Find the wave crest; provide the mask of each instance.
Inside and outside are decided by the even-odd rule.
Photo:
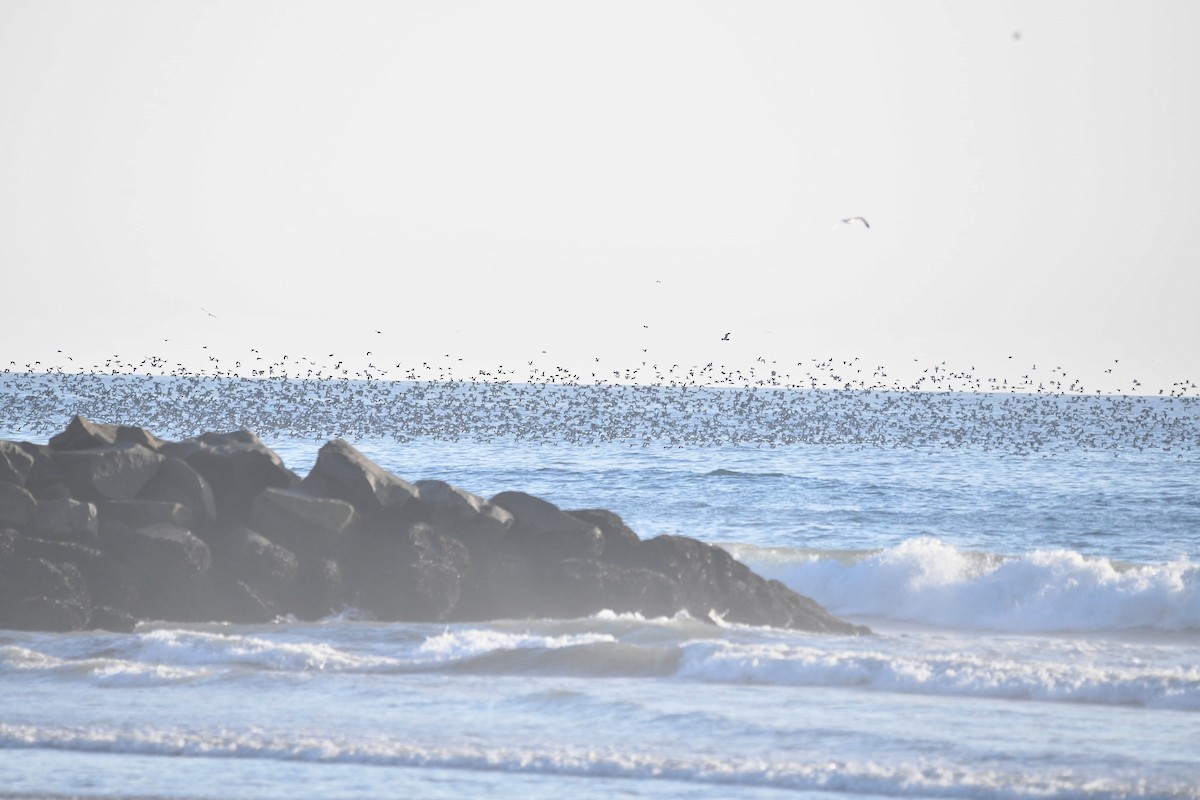
[[[1125,565],[1067,550],[1044,550],[1013,557],[967,552],[933,538],[917,538],[878,552],[830,556],[812,551],[763,549],[733,544],[729,551],[764,575],[781,580],[799,593],[812,597],[836,614],[890,619],[949,628],[1016,632],[1087,632],[1144,629],[1178,632],[1200,631],[1200,567],[1184,557],[1158,565]]]

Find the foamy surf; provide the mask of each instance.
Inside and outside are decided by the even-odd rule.
[[[1132,773],[1101,778],[1074,775],[1070,771],[1042,770],[1031,764],[967,767],[941,763],[933,757],[920,764],[889,764],[886,760],[806,758],[801,755],[785,760],[682,753],[547,745],[509,747],[481,744],[420,743],[385,737],[353,738],[305,730],[284,735],[264,731],[194,730],[171,728],[136,731],[107,728],[0,724],[0,749],[30,749],[188,758],[287,761],[304,763],[365,765],[389,768],[427,768],[592,778],[618,778],[639,781],[665,781],[721,787],[734,792],[740,787],[898,797],[978,798],[1081,798],[1098,799],[1141,797],[1197,798],[1200,788],[1183,780],[1170,778],[1149,779]]]
[[[23,674],[27,676],[53,676],[68,680],[82,679],[101,687],[150,687],[203,680],[211,675],[211,671],[204,668],[185,668],[156,663],[142,663],[132,660],[106,657],[62,658],[32,649],[13,645],[0,647],[0,674]]]
[[[756,570],[816,600],[838,615],[888,619],[954,629],[1036,633],[1119,631],[1147,629],[1171,632],[1200,632],[1200,568],[1183,555],[1168,563],[1141,565],[1121,564],[1067,550],[1039,550],[1013,557],[964,551],[937,539],[919,537],[880,551],[827,554],[820,551],[731,545],[728,550]]]
[[[714,626],[683,617],[650,621],[611,613],[580,620],[505,622],[489,625],[413,626],[366,622],[341,631],[300,626],[256,634],[169,629],[66,643],[49,636],[0,647],[0,674],[111,686],[150,686],[206,680],[232,685],[251,685],[260,674],[303,679],[316,675],[400,677],[431,673],[488,676],[560,677],[567,680],[609,678],[654,678],[681,687],[690,683],[853,689],[875,693],[1140,707],[1200,712],[1200,648],[1079,638],[996,635],[949,640],[932,633],[870,637],[830,637],[743,626]],[[312,630],[335,637],[335,641],[303,641]]]
[[[1137,654],[1076,646],[1053,647],[1049,643],[999,642],[967,649],[944,649],[928,641],[912,640],[884,649],[839,649],[780,643],[745,644],[722,641],[692,643],[684,647],[677,677],[711,682],[803,687],[833,687],[936,696],[1138,706],[1200,712],[1200,667],[1180,664],[1148,666]]]

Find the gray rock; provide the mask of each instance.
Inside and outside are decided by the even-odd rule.
[[[482,621],[500,619],[521,619],[553,617],[547,610],[550,605],[546,594],[541,587],[542,579],[534,565],[526,558],[516,553],[499,551],[482,558],[472,558],[469,572],[462,585],[460,598],[453,611],[451,619],[455,621]]]
[[[49,440],[49,447],[53,450],[81,450],[112,445],[117,442],[117,425],[93,422],[79,415],[75,415],[68,424],[66,429]]]
[[[247,430],[230,433],[206,433],[196,438],[162,445],[161,451],[164,455],[181,459],[204,478],[213,493],[218,520],[228,525],[244,525],[249,521],[252,502],[266,488],[291,488],[299,483],[299,477],[285,467],[281,459],[255,435]]]
[[[69,451],[55,451],[52,456],[53,462],[62,480],[76,499],[94,502],[105,500],[132,500],[157,473],[164,457],[147,448],[138,444],[121,443],[87,450]]]
[[[95,423],[77,414],[72,419],[64,431],[50,439],[49,445],[52,450],[82,450],[108,446],[118,443],[138,444],[156,451],[164,442],[144,429],[130,426]]]
[[[423,480],[416,483],[425,518],[439,530],[462,540],[473,550],[476,545],[499,539],[512,527],[514,520],[510,512],[477,496],[439,480]]]
[[[136,583],[132,575],[119,563],[95,547],[79,543],[24,537],[15,542],[14,553],[21,558],[43,559],[52,563],[69,563],[76,567],[84,577],[90,597],[95,604],[109,607],[116,610],[129,611],[135,607],[138,597]]]
[[[567,558],[535,564],[515,554],[502,554],[482,562],[472,561],[472,570],[454,614],[456,621],[541,618],[575,618],[593,615],[605,610],[621,613],[637,612],[647,617],[672,616],[685,607],[681,590],[676,581],[652,570],[617,565],[594,559]]]
[[[16,542],[20,535],[16,530],[9,528],[0,528],[0,561],[11,556],[15,550]]]
[[[136,529],[109,528],[101,532],[101,549],[122,564],[134,578],[137,584],[138,600],[133,612],[137,618],[187,622],[220,621],[224,619],[218,612],[224,599],[213,585],[210,573],[212,557],[207,544],[187,530],[171,524],[158,524]]]
[[[135,630],[138,620],[134,615],[124,610],[103,606],[93,606],[92,613],[86,629],[123,633],[130,633]]]
[[[618,514],[605,509],[580,509],[567,512],[572,516],[599,529],[603,540],[602,551],[603,559],[611,561],[624,561],[641,540],[624,522]]]
[[[597,527],[571,515],[549,502],[523,492],[507,491],[492,497],[490,502],[508,511],[515,520],[505,538],[531,560],[571,558],[598,558],[603,550],[604,538]]]
[[[170,524],[191,530],[194,526],[195,518],[191,510],[178,503],[146,500],[113,500],[97,503],[97,513],[101,529],[116,526],[127,528],[139,528],[154,524]]]
[[[399,510],[419,495],[416,487],[376,465],[343,439],[336,439],[325,444],[319,451],[317,461],[303,483],[304,490],[310,494],[344,500],[366,515],[375,515],[386,509]]]
[[[137,499],[144,500],[177,503],[191,510],[195,524],[205,528],[215,524],[217,517],[216,507],[212,489],[206,480],[184,461],[178,458],[167,458],[161,465],[155,476],[148,481],[138,494]]]
[[[47,445],[39,445],[27,442],[16,442],[16,446],[32,460],[24,479],[24,486],[40,500],[44,495],[43,490],[61,485],[60,477],[53,463],[52,456],[53,452]]]
[[[630,564],[657,572],[675,581],[681,590],[682,609],[698,619],[717,617],[730,622],[830,633],[849,634],[868,633],[866,629],[839,620],[811,599],[799,595],[777,581],[767,581],[719,547],[686,537],[664,535],[642,542],[631,555]]]
[[[337,551],[341,536],[354,521],[356,513],[353,506],[344,501],[325,497],[315,497],[298,491],[268,488],[255,497],[251,510],[251,526],[272,541],[284,546],[306,561],[332,557]]]
[[[211,564],[211,551],[205,543],[186,529],[170,524],[154,524],[143,528],[131,529],[116,528],[105,530],[101,538],[102,549],[130,569],[141,583],[169,587],[173,581],[195,578],[208,570]]]
[[[342,563],[346,571],[352,604],[381,620],[396,621],[440,621],[449,617],[460,597],[463,577],[468,571],[469,555],[465,545],[456,539],[438,533],[425,523],[416,523],[400,530],[364,530],[355,532],[348,543]]]
[[[85,581],[79,570],[71,564],[56,564],[44,559],[26,558],[10,558],[0,562],[0,628],[62,632],[80,630],[86,626],[91,614],[91,605]]]
[[[34,458],[17,443],[0,439],[0,482],[23,486],[34,462]]]
[[[241,580],[231,580],[212,584],[209,588],[207,602],[197,602],[192,609],[207,609],[196,620],[201,621],[214,620],[239,624],[268,624],[281,615],[279,609],[256,588]]]
[[[214,560],[221,562],[226,571],[236,579],[244,582],[258,594],[271,598],[277,597],[294,578],[298,570],[298,561],[296,555],[286,548],[274,543],[256,531],[242,527],[234,529],[214,538],[211,545]]]
[[[38,503],[34,522],[36,530],[45,537],[78,541],[95,540],[99,530],[96,506],[89,502],[82,502],[68,497],[42,501]]]
[[[253,588],[259,588],[273,595],[279,595],[295,577],[298,571],[298,559],[289,549],[272,542],[262,535],[251,532],[246,538],[239,561],[239,575],[243,581]]]
[[[672,616],[686,606],[682,588],[676,580],[651,570],[634,567],[624,567],[596,560],[582,559],[564,559],[555,569],[543,572],[542,589],[548,605],[547,612],[554,616],[582,617],[592,615],[605,610],[621,613],[637,613],[649,618]]]
[[[0,525],[7,526],[25,527],[33,521],[37,510],[37,501],[31,493],[14,483],[0,482]]]
[[[282,604],[287,611],[304,620],[317,620],[342,610],[346,605],[346,585],[339,563],[333,559],[319,559],[314,561],[301,561],[295,578],[286,589]]]

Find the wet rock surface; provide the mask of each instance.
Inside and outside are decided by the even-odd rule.
[[[131,629],[140,620],[264,623],[287,616],[312,620],[353,606],[379,620],[438,621],[577,617],[608,610],[654,617],[686,612],[696,618],[841,634],[865,633],[779,583],[760,577],[719,547],[678,535],[642,540],[614,512],[602,509],[565,510],[525,492],[506,491],[487,500],[441,481],[408,482],[373,463],[343,439],[327,443],[303,481],[252,432],[212,433],[177,442],[163,441],[142,428],[101,424],[77,417],[48,446],[0,441],[0,627],[32,630]]]

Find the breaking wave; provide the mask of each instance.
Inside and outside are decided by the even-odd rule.
[[[1143,629],[1173,632],[1200,632],[1200,567],[1184,557],[1162,564],[1138,565],[1124,564],[1067,550],[1043,550],[1012,557],[963,551],[934,538],[917,538],[880,551],[829,554],[817,551],[732,545],[727,549],[755,570],[817,600],[835,614],[895,620],[958,629],[1035,633],[1123,631]]]
[[[653,678],[667,681],[837,688],[901,694],[1149,707],[1191,712],[1200,711],[1200,670],[1190,645],[1167,658],[1158,645],[1065,637],[994,636],[949,640],[942,636],[837,637],[734,625],[715,626],[684,616],[651,620],[608,612],[588,619],[439,626],[407,626],[383,623],[306,629],[303,625],[261,634],[164,629],[99,640],[68,642],[50,636],[17,644],[0,644],[0,675],[92,684],[113,688],[183,684],[200,681],[247,682],[262,674],[307,676],[406,675],[437,672],[483,676],[562,676],[568,678]]]

